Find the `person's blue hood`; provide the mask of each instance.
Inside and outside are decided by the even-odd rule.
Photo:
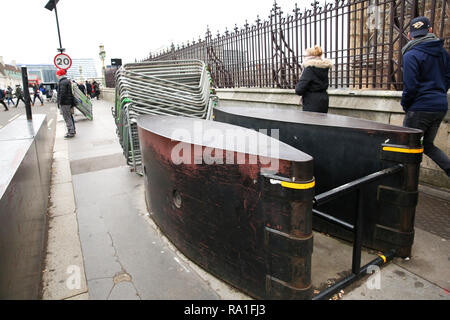
[[[444,42],[444,40],[437,40],[433,41],[428,41],[420,43],[415,45],[411,50],[417,50],[429,54],[433,56],[440,56],[442,53]]]

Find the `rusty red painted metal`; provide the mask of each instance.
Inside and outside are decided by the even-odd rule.
[[[164,233],[183,254],[208,271],[253,297],[263,299],[311,299],[311,259],[313,239],[312,232],[312,199],[314,195],[313,158],[308,155],[261,133],[231,125],[203,120],[176,117],[148,116],[138,118],[139,139],[143,158],[147,205],[153,219]],[[196,125],[201,125],[204,131],[213,130],[224,137],[229,136],[229,130],[241,130],[240,134],[263,138],[257,142],[258,149],[256,153],[252,151],[255,145],[223,147],[213,139],[195,139]],[[260,151],[265,147],[273,151],[275,141],[279,152],[278,157]],[[184,130],[185,136],[177,138],[172,133],[177,130]],[[206,158],[208,154],[219,160],[212,163]],[[184,157],[181,164],[177,155]]]

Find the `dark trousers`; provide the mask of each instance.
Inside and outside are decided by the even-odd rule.
[[[74,119],[71,112],[71,106],[69,105],[61,105],[60,107],[62,114],[63,117],[66,124],[67,130],[67,134],[71,134],[71,135],[75,134],[75,124]]]
[[[434,145],[434,141],[441,123],[447,112],[435,112],[413,111],[408,111],[403,122],[403,126],[422,130],[424,133],[423,139],[424,153],[434,161],[439,167],[445,171],[448,176],[450,176],[450,160],[445,153]]]
[[[24,103],[25,104],[26,104],[24,99],[21,95],[20,97],[17,97],[17,99],[15,107],[17,107],[19,103],[19,101],[23,101]]]
[[[72,113],[72,109],[71,111],[71,117],[73,125],[74,131],[76,133],[75,121]]]
[[[43,103],[43,101],[41,97],[39,96],[41,95],[36,95],[35,93],[33,101],[33,106],[35,103],[36,98],[38,98],[41,102],[42,105]]]
[[[8,110],[7,106],[3,100],[2,98],[0,101],[1,105],[2,103],[5,109],[5,111],[9,111]]]

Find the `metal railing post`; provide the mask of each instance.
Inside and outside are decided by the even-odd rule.
[[[26,113],[27,117],[27,120],[32,120],[31,101],[31,100],[28,87],[28,80],[27,67],[21,67],[22,73],[22,80],[24,96]],[[19,97],[16,98],[19,99]]]
[[[361,265],[362,237],[363,215],[363,192],[362,188],[357,189],[358,196],[357,205],[358,207],[354,225],[355,226],[354,233],[353,258],[352,256],[352,272],[357,275],[360,271]]]

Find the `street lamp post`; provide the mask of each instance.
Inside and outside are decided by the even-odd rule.
[[[83,81],[84,80],[82,74],[82,66],[80,65],[79,67],[80,81]]]
[[[105,88],[105,67],[104,62],[106,54],[106,53],[104,49],[104,45],[102,43],[99,47],[100,50],[99,55],[99,56],[102,61],[102,84]]]
[[[60,46],[57,50],[63,53],[65,50],[62,46],[60,31],[59,24],[58,16],[57,11],[57,2],[58,4],[59,0],[51,0],[46,4],[45,8],[49,10],[50,11],[55,11],[56,21],[58,34],[59,42],[59,46]]]

